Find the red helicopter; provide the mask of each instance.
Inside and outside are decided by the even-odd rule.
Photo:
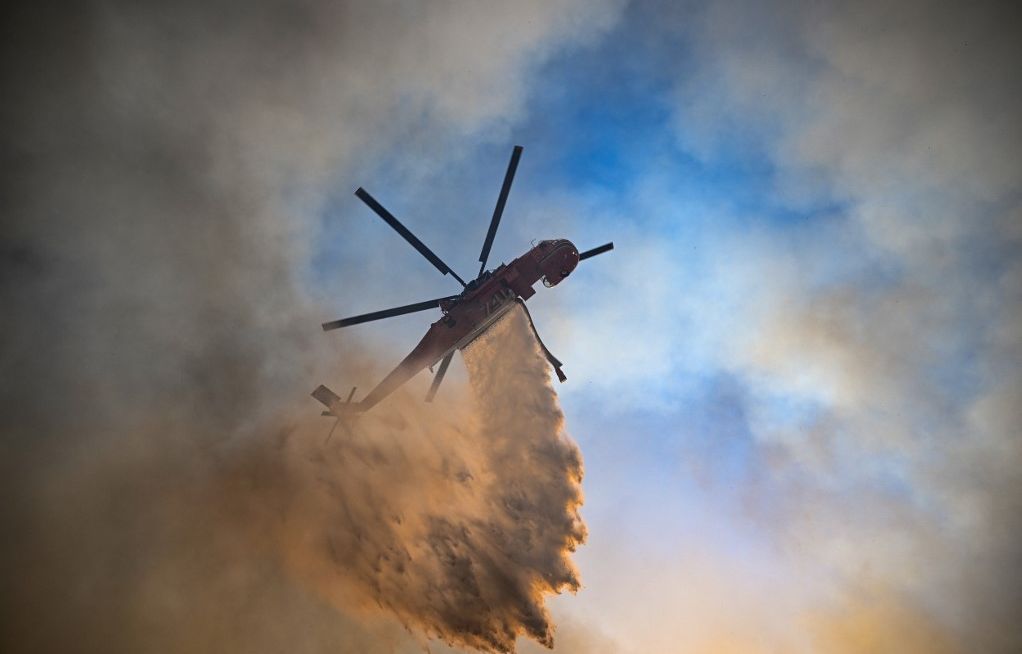
[[[321,325],[325,331],[439,307],[443,315],[430,328],[415,348],[361,401],[352,402],[356,387],[344,400],[322,384],[311,395],[328,408],[322,415],[340,417],[356,415],[369,410],[421,370],[441,362],[426,397],[427,402],[432,401],[447,370],[455,351],[464,348],[516,304],[522,306],[540,346],[561,382],[567,380],[559,361],[553,356],[540,339],[524,301],[536,293],[532,286],[541,279],[546,287],[555,286],[570,274],[581,261],[613,249],[613,242],[580,253],[570,241],[564,239],[544,240],[509,264],[502,264],[491,271],[484,269],[507,199],[523,148],[515,145],[479,259],[481,264],[478,277],[467,284],[448,266],[367,192],[361,187],[354,193],[443,274],[451,274],[464,288],[459,294],[328,322]]]

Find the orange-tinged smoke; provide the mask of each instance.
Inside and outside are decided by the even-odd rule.
[[[927,615],[912,603],[899,599],[891,591],[877,588],[870,592],[860,592],[851,597],[842,605],[830,611],[820,610],[811,613],[807,618],[811,642],[816,650],[836,654],[852,654],[864,652],[898,652],[908,654],[957,654],[963,651],[940,622]]]
[[[473,397],[447,388],[444,402],[430,407],[408,393],[387,401],[349,426],[340,428],[329,444],[321,447],[320,440],[293,442],[287,459],[291,474],[301,485],[299,506],[283,536],[288,566],[313,587],[346,610],[356,603],[370,611],[377,606],[395,614],[404,624],[449,643],[489,651],[511,652],[517,635],[524,634],[552,647],[554,630],[543,602],[544,595],[579,588],[578,577],[568,555],[586,536],[580,516],[582,465],[579,451],[564,433],[563,417],[549,379],[549,371],[521,311],[514,310],[464,351]]]
[[[22,563],[8,578],[3,639],[14,651],[270,651],[413,652],[437,638],[454,647],[509,653],[520,634],[552,647],[554,628],[543,601],[546,595],[579,588],[578,575],[568,556],[587,535],[580,517],[582,465],[578,447],[567,437],[547,366],[521,312],[516,309],[465,351],[471,390],[451,384],[433,406],[423,403],[420,394],[405,389],[324,442],[329,422],[318,418],[312,399],[290,428],[282,416],[223,446],[210,449],[192,435],[177,434],[160,417],[136,432],[148,435],[132,448],[96,448],[38,480],[35,518],[8,548]],[[195,421],[179,425],[200,431],[205,427]]]

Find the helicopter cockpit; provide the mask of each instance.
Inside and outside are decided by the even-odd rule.
[[[557,285],[573,271],[579,262],[579,253],[575,246],[569,241],[565,239],[541,241],[538,247],[546,251],[538,263],[543,284],[548,288]]]

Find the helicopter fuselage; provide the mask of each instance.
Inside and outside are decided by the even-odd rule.
[[[443,316],[432,324],[418,344],[362,401],[352,402],[354,387],[345,401],[322,383],[310,394],[329,409],[322,414],[339,418],[357,415],[370,409],[423,369],[441,362],[425,400],[431,402],[446,372],[455,351],[468,346],[517,303],[521,306],[541,350],[562,383],[566,380],[561,364],[546,347],[539,335],[524,301],[536,293],[533,287],[539,280],[549,287],[557,285],[573,271],[579,262],[614,249],[613,241],[581,253],[566,239],[544,240],[510,263],[486,271],[486,266],[523,148],[517,144],[513,150],[496,205],[479,257],[479,275],[468,284],[450,267],[361,186],[354,194],[443,275],[452,275],[464,288],[460,294],[376,311],[322,323],[322,328],[326,331],[417,312],[440,308]]]
[[[535,294],[534,285],[541,280],[548,288],[557,285],[573,271],[579,260],[578,249],[567,239],[543,240],[509,264],[503,264],[470,282],[459,296],[439,302],[443,317],[432,324],[422,339],[396,368],[357,405],[360,413],[368,410],[421,370],[432,366],[442,359],[472,342],[519,301],[523,301]]]

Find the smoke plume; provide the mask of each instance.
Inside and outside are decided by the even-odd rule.
[[[468,357],[476,399],[449,382],[437,407],[421,407],[421,396],[397,395],[347,432],[339,427],[329,442],[308,392],[316,383],[378,374],[357,335],[330,342],[317,325],[340,307],[320,307],[315,262],[329,183],[358,165],[371,167],[394,141],[412,133],[449,141],[501,124],[520,110],[525,73],[562,43],[584,39],[608,25],[614,11],[572,1],[496,7],[262,0],[242,3],[43,3],[4,8],[2,50],[0,237],[0,519],[0,648],[5,651],[156,652],[406,652],[427,636],[478,648],[507,651],[519,633],[550,643],[552,629],[541,595],[578,585],[566,554],[579,540],[579,454],[565,438],[547,373],[515,321],[503,326],[503,341],[480,343]],[[494,361],[512,361],[501,373],[481,373]]]
[[[520,310],[515,310],[464,351],[473,392],[447,387],[445,400],[432,407],[404,391],[352,425],[340,425],[328,439],[326,425],[277,417],[248,435],[244,442],[210,450],[180,441],[141,446],[129,453],[102,452],[48,483],[26,540],[12,548],[21,565],[8,573],[5,639],[12,651],[131,651],[138,647],[161,651],[281,650],[316,651],[329,644],[346,651],[391,651],[428,637],[483,651],[512,652],[519,634],[553,646],[553,626],[542,601],[546,594],[578,589],[578,578],[568,556],[586,535],[578,513],[582,467],[578,449],[566,436],[547,366]],[[381,618],[395,615],[413,636],[393,631]]]

